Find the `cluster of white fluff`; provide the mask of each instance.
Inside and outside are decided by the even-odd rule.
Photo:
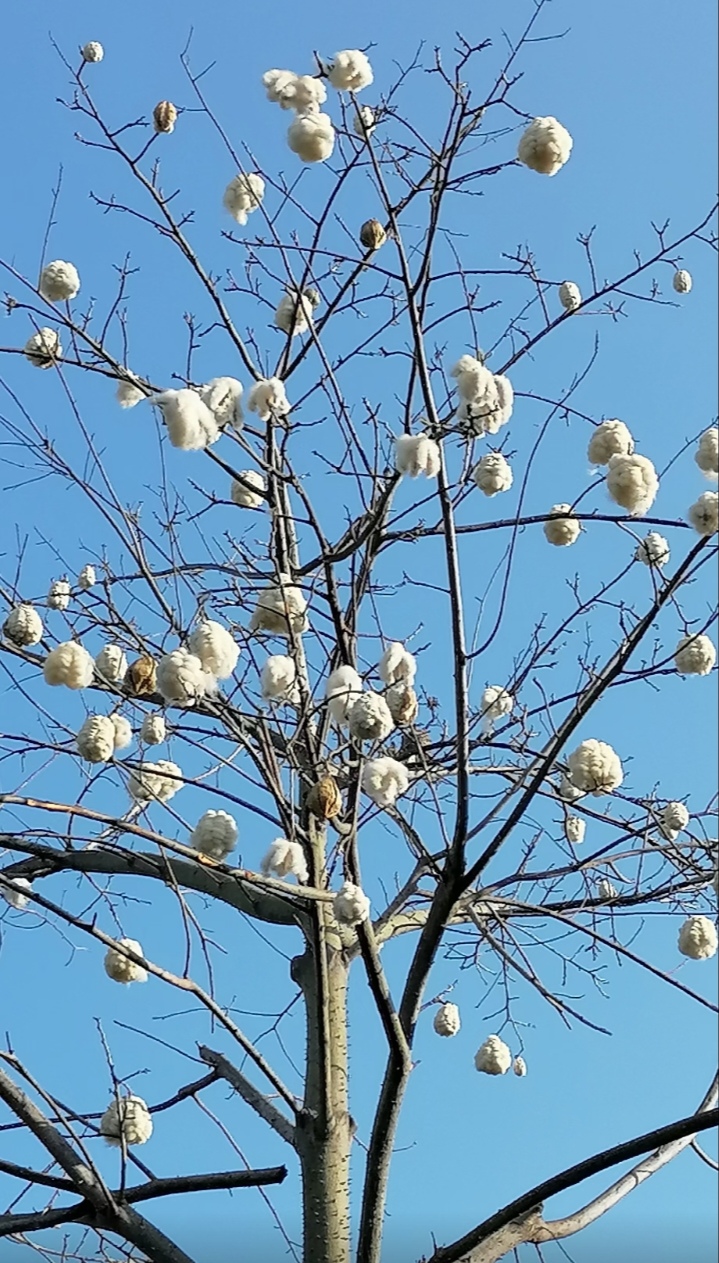
[[[130,375],[126,378],[118,379],[118,384],[115,396],[117,402],[122,409],[132,408],[146,398],[145,392],[139,385],[135,378]]]
[[[581,530],[581,523],[573,513],[569,504],[556,504],[550,510],[551,514],[561,514],[562,516],[549,518],[544,524],[543,528],[545,537],[550,544],[559,547],[567,547],[573,545],[579,537]]]
[[[134,962],[115,948],[110,948],[104,959],[104,966],[106,974],[115,982],[126,985],[135,982],[147,982],[148,975],[145,968]],[[141,944],[137,941],[130,938],[120,938],[117,946],[126,948],[141,957],[145,956]]]
[[[358,92],[372,84],[373,80],[373,72],[369,61],[365,53],[357,49],[351,49],[338,52],[327,66],[326,71],[329,82],[338,91]]]
[[[7,639],[19,647],[27,647],[39,643],[42,638],[44,630],[42,619],[35,609],[30,604],[22,603],[10,611],[3,627],[3,632]]]
[[[588,448],[588,458],[593,465],[607,465],[612,457],[616,455],[624,456],[631,455],[634,451],[634,440],[627,426],[622,421],[616,419],[604,421],[597,426],[592,435]]]
[[[237,845],[238,829],[235,819],[224,810],[211,810],[205,812],[195,826],[190,838],[190,846],[201,853],[218,861],[223,861]]]
[[[675,664],[678,672],[685,675],[694,674],[702,676],[707,675],[713,670],[716,660],[716,649],[710,638],[703,634],[683,636],[678,643],[674,655]]]
[[[572,784],[583,792],[599,796],[613,792],[623,783],[623,771],[621,761],[611,746],[604,742],[593,739],[584,741],[568,757],[567,761]]]
[[[32,890],[32,884],[29,879],[21,877],[8,878],[3,876],[0,880],[0,893],[5,900],[14,910],[23,911],[30,903],[29,894]]]
[[[265,480],[259,472],[252,470],[244,470],[239,472],[239,478],[231,480],[230,497],[233,503],[239,507],[255,509],[259,508],[263,505],[264,499],[266,488]]]
[[[215,680],[211,672],[206,671],[200,658],[186,648],[179,648],[164,655],[160,660],[157,667],[157,689],[166,702],[183,706],[192,706],[214,689]]]
[[[353,121],[353,130],[355,134],[362,138],[371,136],[376,127],[376,113],[369,105],[363,105],[358,109]]]
[[[141,740],[148,745],[158,745],[165,741],[167,733],[166,721],[162,715],[158,713],[147,713],[144,717],[141,727],[140,734]]]
[[[356,741],[383,741],[394,728],[391,712],[384,698],[379,694],[372,692],[365,692],[356,700],[349,713],[349,732]]]
[[[355,703],[362,692],[362,681],[356,670],[351,666],[343,665],[331,672],[327,680],[325,694],[330,716],[336,724],[343,725],[348,723],[350,713]]]
[[[271,844],[261,863],[261,872],[266,875],[272,873],[281,878],[295,876],[299,884],[307,884],[309,876],[307,865],[303,849],[300,843],[290,841],[285,838],[277,838]]]
[[[62,356],[62,347],[58,333],[53,329],[46,327],[42,327],[29,338],[24,347],[24,353],[29,362],[34,366],[43,369],[50,369]]]
[[[127,660],[124,652],[120,646],[113,644],[107,644],[95,658],[94,666],[99,677],[105,682],[115,684],[123,680],[127,671]]]
[[[69,583],[66,579],[60,579],[52,582],[49,589],[47,599],[47,604],[50,609],[61,611],[65,611],[69,606],[71,594],[71,587]]]
[[[115,1099],[103,1115],[100,1122],[100,1133],[109,1145],[122,1147],[123,1139],[126,1146],[132,1146],[144,1144],[150,1139],[153,1129],[152,1119],[147,1105],[143,1099],[138,1096],[131,1095],[120,1099],[119,1105]]]
[[[465,354],[452,368],[451,373],[457,380],[457,388],[460,400],[456,415],[464,434],[479,437],[485,434],[494,434],[511,419],[514,397],[512,386],[506,377],[492,374],[479,359]]]
[[[648,566],[664,567],[670,561],[670,548],[667,540],[657,532],[649,532],[644,539],[637,546],[635,553],[635,559]]]
[[[99,715],[91,715],[86,718],[76,736],[76,743],[78,751],[81,757],[91,763],[95,764],[108,761],[114,755],[115,745],[115,729],[110,717]]]
[[[491,1035],[482,1043],[475,1056],[475,1066],[477,1071],[492,1075],[503,1075],[509,1070],[512,1064],[512,1055],[510,1049],[498,1035]]]
[[[161,409],[165,421],[170,442],[176,448],[189,451],[201,450],[215,443],[221,435],[214,414],[196,391],[185,388],[177,390],[173,389],[164,391],[150,397],[150,401]]]
[[[586,822],[580,817],[571,815],[567,815],[565,819],[565,835],[568,841],[573,844],[580,844],[583,842],[586,830]]]
[[[287,655],[271,655],[263,666],[261,674],[261,690],[263,699],[279,704],[285,704],[296,705],[299,701],[299,690],[296,678],[296,665],[292,658]]]
[[[559,287],[559,299],[564,310],[570,313],[576,311],[581,304],[582,300],[581,292],[576,283],[569,281],[565,281]]]
[[[599,899],[606,901],[614,900],[619,896],[616,888],[610,880],[603,878],[597,881],[597,892]]]
[[[457,1005],[450,1002],[442,1003],[437,1009],[433,1021],[433,1029],[439,1036],[447,1038],[455,1036],[459,1032],[461,1025],[460,1013]]]
[[[482,493],[488,497],[507,491],[511,488],[513,481],[513,476],[511,468],[504,456],[498,452],[491,452],[482,457],[472,472],[473,481]]]
[[[698,915],[689,917],[681,926],[678,939],[678,947],[680,952],[691,959],[698,960],[710,959],[716,954],[718,942],[716,926],[705,916]]]
[[[370,909],[370,901],[360,887],[346,880],[340,890],[335,896],[332,904],[334,916],[338,923],[348,926],[356,926],[368,920]]]
[[[424,434],[416,436],[405,434],[395,438],[395,468],[401,474],[408,474],[412,479],[424,474],[427,478],[436,478],[441,466],[441,458],[439,448],[437,443]]]
[[[182,772],[178,765],[168,760],[159,760],[155,763],[144,763],[131,773],[128,783],[129,794],[136,802],[145,803],[156,800],[163,803],[167,802],[183,787]]]
[[[261,421],[268,421],[272,415],[276,418],[283,418],[287,416],[290,410],[290,405],[286,395],[284,383],[280,378],[272,377],[268,379],[260,378],[250,389],[247,400],[248,410],[256,414]]]
[[[295,289],[289,288],[280,301],[275,311],[274,322],[277,328],[291,336],[295,336],[307,331],[313,319],[313,312],[319,301],[319,296],[315,289],[299,292]]]
[[[676,801],[669,801],[659,813],[660,829],[663,836],[670,841],[674,841],[687,826],[690,819],[690,815],[684,803]]]
[[[94,671],[94,660],[84,647],[75,641],[68,641],[60,644],[50,651],[43,665],[43,674],[46,683],[51,686],[65,686],[74,690],[86,688],[92,683]]]
[[[400,680],[399,682],[388,687],[385,693],[385,698],[393,720],[395,724],[401,727],[411,724],[417,716],[418,710],[418,701],[416,693],[412,685]]]
[[[414,681],[417,669],[416,658],[399,642],[390,642],[379,661],[378,670],[382,682],[387,685],[392,685],[402,681],[411,685]]]
[[[379,757],[367,760],[363,768],[361,779],[362,789],[377,806],[385,808],[394,804],[399,796],[407,791],[409,784],[409,774],[403,764],[390,757]]]
[[[321,79],[306,75],[298,75],[291,71],[274,69],[265,73],[262,80],[269,100],[277,103],[284,109],[295,110],[295,117],[288,130],[287,138],[290,149],[306,162],[322,162],[330,157],[334,148],[335,134],[330,117],[319,110],[326,99],[326,89]]]
[[[698,534],[708,537],[717,533],[719,526],[719,494],[714,491],[705,491],[690,508],[688,514],[689,521]]]
[[[221,376],[212,379],[200,387],[199,392],[200,398],[213,415],[216,425],[221,429],[230,424],[237,429],[242,429],[243,413],[241,404],[243,389],[241,382],[235,378],[228,376]]]
[[[244,174],[240,173],[230,181],[225,190],[223,197],[223,206],[232,216],[239,225],[244,226],[247,222],[248,215],[258,209],[262,202],[265,190],[265,182],[259,174],[254,172]]]
[[[512,712],[514,705],[514,697],[500,685],[491,685],[484,690],[481,701],[482,726],[483,732],[487,735],[491,735],[494,729],[494,723]]]
[[[221,680],[229,678],[237,665],[240,649],[227,629],[212,620],[202,620],[189,636],[189,647],[192,654],[199,658],[204,671]]]
[[[83,46],[81,50],[81,54],[84,61],[90,63],[98,63],[102,61],[104,57],[104,49],[101,43],[94,41],[90,41]]]
[[[656,497],[659,487],[659,480],[652,462],[646,457],[634,453],[625,455],[615,454],[609,458],[606,482],[608,493],[616,503],[627,510],[633,516],[642,516],[648,512]]]
[[[114,747],[115,751],[127,748],[131,744],[133,737],[133,731],[129,720],[123,716],[116,713],[110,716],[110,720],[112,724],[114,733]]]
[[[719,427],[714,426],[704,432],[701,436],[695,454],[695,461],[700,470],[709,478],[715,480],[719,474]]]
[[[41,274],[39,285],[40,292],[47,301],[54,302],[69,300],[75,297],[80,289],[80,280],[78,272],[73,264],[62,260],[55,260],[46,265]]]
[[[95,568],[90,564],[86,564],[79,573],[77,582],[79,588],[86,591],[93,587],[96,583],[97,579]]]
[[[569,159],[573,144],[572,136],[554,116],[535,117],[526,129],[519,141],[517,157],[522,164],[539,173],[551,176],[557,173]]]
[[[677,269],[674,274],[672,284],[676,293],[685,294],[691,291],[693,283],[691,275],[686,269]]]
[[[299,587],[292,585],[289,575],[279,574],[279,585],[269,587],[260,593],[257,605],[251,619],[250,630],[254,632],[264,632],[274,635],[288,636],[292,633],[300,634],[306,630],[307,624],[306,610],[307,603]]]
[[[289,148],[304,162],[313,163],[326,161],[332,155],[335,139],[335,134],[330,117],[322,112],[298,114],[288,130],[287,137]]]
[[[525,1059],[521,1056],[516,1056],[513,1061],[512,1066],[513,1073],[518,1077],[525,1077],[527,1074],[527,1067]]]

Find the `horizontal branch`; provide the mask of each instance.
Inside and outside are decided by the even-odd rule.
[[[219,1076],[232,1086],[245,1101],[283,1140],[294,1146],[295,1142],[294,1127],[275,1105],[250,1082],[243,1073],[221,1054],[201,1044],[197,1049],[202,1060],[213,1068]]]

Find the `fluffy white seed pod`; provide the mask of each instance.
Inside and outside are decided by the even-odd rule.
[[[661,833],[667,840],[674,841],[687,826],[691,817],[684,803],[676,801],[669,801],[659,813],[660,827]]]
[[[477,1071],[493,1075],[503,1075],[509,1070],[512,1064],[512,1055],[509,1048],[499,1036],[491,1035],[482,1043],[475,1056],[475,1066]]]
[[[339,91],[357,92],[370,85],[373,81],[373,72],[368,58],[362,51],[354,49],[337,52],[327,70],[327,76],[332,86]]]
[[[597,426],[593,433],[588,446],[588,458],[593,465],[607,465],[613,455],[631,455],[634,451],[634,440],[627,426],[622,421],[616,419],[604,421]]]
[[[288,129],[287,138],[288,146],[303,162],[314,163],[326,161],[332,155],[335,139],[335,133],[329,116],[319,112],[298,115]]]
[[[158,406],[162,411],[171,445],[179,449],[188,451],[201,450],[215,443],[221,435],[214,414],[196,391],[184,388],[179,390],[167,390],[150,397],[150,401]]]
[[[416,658],[399,642],[391,642],[384,651],[378,665],[378,670],[381,680],[388,686],[402,681],[411,685],[414,681],[417,669]]]
[[[348,926],[355,926],[368,920],[370,909],[370,901],[359,886],[346,881],[334,898],[332,904],[334,916],[338,923]]]
[[[490,498],[511,488],[513,481],[513,476],[511,468],[503,455],[498,452],[491,452],[482,457],[472,472],[472,478],[476,485],[483,494]]]
[[[441,464],[440,451],[437,443],[425,435],[414,435],[404,434],[395,439],[395,467],[400,474],[408,474],[412,479],[424,474],[428,479],[437,477]]]
[[[47,604],[50,609],[61,611],[65,611],[69,606],[71,593],[71,588],[69,582],[65,579],[56,580],[51,583],[47,598]]]
[[[482,727],[484,733],[490,735],[493,731],[495,722],[511,714],[514,706],[514,697],[500,685],[491,685],[484,690],[481,701]]]
[[[619,757],[609,744],[593,739],[583,741],[567,758],[570,779],[576,787],[584,792],[597,796],[611,793],[620,787],[623,781],[623,769]]]
[[[296,679],[296,665],[292,658],[286,655],[272,655],[266,660],[261,673],[261,690],[263,699],[280,704],[296,704],[299,700],[299,691]]]
[[[241,402],[243,391],[242,383],[235,378],[227,376],[220,376],[212,379],[202,386],[199,391],[200,397],[212,413],[218,427],[222,429],[229,424],[238,430],[242,428],[243,414]]]
[[[147,803],[156,800],[166,804],[183,786],[182,773],[178,765],[168,760],[159,760],[154,763],[144,763],[130,774],[128,785],[129,794],[136,802]]]
[[[135,406],[146,398],[145,391],[137,384],[136,380],[128,377],[127,379],[119,379],[115,395],[116,400],[120,407],[127,409]]]
[[[135,982],[143,983],[147,981],[148,974],[145,968],[134,962],[115,948],[110,948],[104,957],[104,969],[109,978],[118,983],[126,985]],[[141,944],[137,941],[130,938],[122,938],[118,940],[118,946],[126,948],[139,956],[144,956]]]
[[[262,83],[266,90],[267,100],[279,104],[283,108],[291,108],[291,100],[294,93],[294,83],[298,77],[293,71],[277,69],[271,69],[262,75]]]
[[[265,501],[264,495],[258,493],[267,491],[265,480],[259,472],[252,470],[242,470],[240,474],[240,479],[233,479],[230,488],[230,497],[233,503],[240,507],[255,509],[262,507]]]
[[[433,1022],[433,1029],[439,1036],[447,1038],[455,1036],[459,1032],[461,1025],[460,1013],[457,1004],[446,1002],[437,1008]]]
[[[355,703],[362,692],[362,681],[356,670],[352,666],[343,665],[331,672],[327,680],[325,694],[327,701],[329,714],[334,722],[339,725],[344,725],[348,723],[350,713]]]
[[[166,740],[167,732],[166,721],[162,715],[158,713],[149,713],[144,716],[140,732],[141,740],[148,745],[157,745],[162,743]]]
[[[91,41],[82,46],[81,54],[84,61],[88,63],[98,63],[102,61],[104,57],[104,49],[101,43],[95,41]]]
[[[115,1099],[103,1115],[100,1122],[100,1133],[109,1145],[121,1147],[123,1138],[126,1146],[134,1146],[146,1143],[152,1135],[153,1125],[149,1110],[144,1100],[138,1096],[131,1095],[120,1100],[119,1105]]]
[[[195,826],[191,835],[189,845],[198,851],[218,861],[223,861],[236,846],[238,838],[238,829],[235,819],[227,812],[220,810],[209,810],[204,813]]]
[[[712,491],[705,491],[690,508],[688,512],[688,520],[698,534],[707,537],[717,533],[719,526],[719,493]]]
[[[558,788],[559,795],[562,800],[569,803],[576,802],[584,796],[584,791],[576,787],[566,775],[562,775]]]
[[[383,741],[394,728],[392,717],[386,702],[382,696],[373,692],[365,692],[354,703],[349,714],[349,728],[351,736],[358,742],[367,741]]]
[[[133,735],[132,727],[128,719],[118,714],[113,714],[110,717],[114,732],[114,747],[115,751],[127,748],[132,743]]]
[[[271,873],[280,878],[295,876],[299,884],[306,884],[309,877],[307,865],[301,843],[291,842],[284,838],[277,838],[271,844],[262,861],[261,868],[262,873],[266,875]]]
[[[25,344],[24,353],[29,362],[34,366],[43,369],[50,369],[62,356],[62,347],[58,333],[51,328],[43,327],[33,334]]]
[[[97,580],[95,568],[91,564],[87,564],[80,571],[77,582],[80,589],[84,590],[88,590],[94,586]]]
[[[565,834],[568,841],[573,844],[581,844],[584,840],[586,829],[586,823],[584,819],[576,816],[568,815],[565,819]]]
[[[360,138],[368,137],[372,134],[376,126],[376,112],[369,106],[365,105],[360,107],[353,120],[353,130]]]
[[[247,222],[248,215],[255,211],[261,205],[265,190],[265,182],[259,174],[254,172],[250,172],[246,174],[239,174],[227,185],[223,197],[223,206],[232,216],[239,225],[244,226]]]
[[[675,664],[678,672],[685,675],[695,674],[702,676],[707,675],[712,671],[716,661],[716,648],[708,636],[701,634],[685,636],[679,641],[674,654]]]
[[[606,482],[608,493],[616,503],[627,510],[633,516],[642,516],[648,512],[656,497],[659,487],[659,480],[652,462],[647,458],[635,453],[626,455],[613,455],[608,462]]]
[[[307,331],[313,319],[313,305],[304,292],[298,294],[296,290],[288,289],[277,306],[274,317],[274,325],[288,335],[295,336]]]
[[[39,643],[42,638],[44,629],[41,617],[31,605],[23,603],[13,608],[8,615],[3,627],[4,636],[17,646],[26,647]]]
[[[259,419],[263,421],[269,420],[271,416],[278,418],[286,417],[290,410],[290,405],[285,390],[283,381],[275,376],[269,379],[261,378],[250,388],[247,401],[249,410],[257,414]]]
[[[119,645],[107,644],[96,657],[94,663],[97,674],[104,682],[115,684],[120,683],[126,675],[128,663],[124,652]]]
[[[74,690],[86,688],[92,683],[94,671],[94,660],[84,647],[75,641],[68,641],[58,645],[49,653],[43,665],[43,674],[46,683],[51,686],[65,686]]]
[[[192,706],[212,689],[206,671],[199,657],[185,648],[179,648],[161,657],[157,669],[157,689],[166,702],[184,706]]]
[[[516,1056],[513,1061],[512,1066],[513,1073],[518,1077],[525,1077],[527,1074],[527,1067],[525,1059],[521,1056]]]
[[[299,587],[292,585],[287,575],[280,575],[280,585],[267,588],[261,592],[250,625],[250,630],[264,632],[274,635],[287,636],[292,633],[299,634],[306,630],[308,624],[306,615],[307,603]]]
[[[597,891],[599,899],[609,901],[618,898],[618,891],[610,880],[602,878],[597,883]]]
[[[363,766],[361,781],[362,789],[377,806],[385,808],[394,804],[397,798],[409,789],[409,775],[404,765],[392,757],[381,757],[368,760]]]
[[[316,113],[327,98],[326,88],[321,79],[306,75],[300,76],[291,71],[274,69],[263,74],[262,79],[269,100],[280,105],[282,109],[288,109],[308,113]]]
[[[385,693],[385,698],[393,720],[398,727],[405,727],[413,723],[418,713],[418,701],[416,693],[412,685],[404,681],[400,681],[388,687]]]
[[[569,281],[565,281],[559,287],[559,301],[566,312],[574,312],[581,305],[582,299],[581,292],[576,283]]]
[[[550,510],[550,514],[560,514],[564,516],[548,519],[544,524],[543,528],[545,537],[550,544],[559,547],[567,547],[573,545],[579,537],[581,532],[581,524],[572,512],[570,504],[556,504]]]
[[[458,394],[462,400],[469,401],[483,397],[492,391],[493,376],[490,370],[486,368],[481,359],[465,354],[455,364],[450,371],[450,375],[456,378]]]
[[[573,144],[572,136],[557,119],[551,116],[536,117],[531,124],[527,127],[519,141],[517,157],[522,164],[541,174],[554,176],[569,159]]]
[[[680,928],[678,940],[678,947],[680,952],[691,959],[698,960],[711,959],[717,953],[717,931],[713,922],[706,917],[700,915],[689,917]]]
[[[456,377],[458,392],[461,401],[456,413],[462,431],[468,436],[480,437],[485,434],[495,434],[511,418],[514,398],[512,385],[507,377],[492,374],[479,359],[465,354],[452,368],[451,375]]]
[[[719,428],[715,426],[710,428],[701,435],[694,458],[697,465],[707,478],[716,479],[719,474]]]
[[[647,566],[663,567],[670,561],[670,548],[667,540],[657,532],[649,532],[643,540],[638,543],[634,556],[636,560],[640,561]]]
[[[678,293],[685,294],[691,291],[693,283],[692,277],[688,270],[680,269],[675,271],[672,282],[674,290]]]
[[[202,620],[189,636],[189,647],[192,653],[198,657],[205,671],[222,680],[229,678],[235,669],[240,653],[240,649],[227,629],[213,620]]]
[[[80,279],[77,270],[73,264],[62,260],[55,260],[45,266],[41,274],[39,285],[40,292],[45,299],[51,302],[70,300],[76,296],[80,289]]]
[[[30,880],[22,877],[11,878],[3,877],[0,880],[0,893],[7,903],[15,910],[22,911],[27,907],[30,901],[28,892],[32,892],[32,884]]]
[[[103,715],[90,715],[85,720],[76,737],[76,743],[78,751],[82,758],[93,764],[106,762],[112,758],[115,748],[115,729],[111,718]]]

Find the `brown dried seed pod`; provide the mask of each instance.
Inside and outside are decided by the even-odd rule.
[[[361,227],[359,237],[361,243],[366,249],[376,250],[386,243],[387,237],[385,230],[380,222],[373,218],[366,221]]]
[[[177,110],[173,103],[167,100],[163,100],[156,105],[153,112],[153,122],[154,128],[157,133],[171,133],[174,129],[178,114]]]
[[[317,784],[310,790],[307,799],[307,808],[317,818],[321,820],[328,820],[338,815],[342,809],[342,798],[336,781],[334,777],[328,775],[321,778]]]
[[[395,724],[400,727],[410,725],[415,719],[418,712],[418,699],[415,691],[410,685],[400,682],[387,689],[385,698]]]
[[[129,690],[138,696],[147,696],[155,694],[157,690],[156,677],[156,664],[149,655],[142,655],[128,667],[125,679]]]

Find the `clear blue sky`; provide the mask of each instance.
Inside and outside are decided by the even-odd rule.
[[[500,57],[502,22],[514,34],[527,17],[527,4],[394,3],[386,6],[269,3],[265,9],[213,0],[200,9],[188,0],[100,7],[78,0],[65,12],[40,0],[7,8],[0,58],[0,139],[6,191],[0,207],[0,255],[34,278],[58,165],[65,173],[49,255],[79,261],[85,291],[106,302],[126,249],[143,271],[131,281],[130,360],[159,383],[182,371],[186,342],[183,314],[201,306],[191,278],[148,232],[124,216],[103,216],[87,195],[127,191],[106,155],[72,143],[73,132],[91,129],[55,102],[67,94],[67,76],[49,42],[48,31],[69,55],[89,38],[103,42],[106,61],[87,72],[98,102],[115,125],[148,114],[159,98],[194,104],[178,58],[193,25],[192,65],[218,64],[202,81],[213,107],[237,146],[244,141],[267,169],[297,170],[283,143],[286,117],[264,100],[259,77],[270,65],[309,70],[313,53],[373,43],[374,102],[424,38],[427,59],[437,44],[450,56],[456,29],[472,41],[492,37],[487,68]],[[424,1023],[394,1163],[386,1260],[413,1260],[455,1235],[544,1177],[592,1152],[689,1112],[702,1096],[716,1061],[711,1016],[628,965],[604,960],[609,999],[588,993],[583,1011],[614,1033],[608,1038],[578,1026],[568,1032],[529,992],[521,995],[528,1078],[494,1081],[473,1072],[473,1052],[492,1027],[483,977],[441,960],[429,994],[454,983],[465,1021],[459,1037],[441,1045]],[[563,41],[538,43],[526,52],[514,100],[526,111],[560,117],[575,138],[572,160],[554,181],[511,170],[455,213],[468,266],[497,267],[502,253],[529,241],[546,276],[589,284],[577,235],[594,226],[599,276],[610,278],[653,249],[652,220],[679,235],[707,212],[715,190],[715,13],[708,0],[681,8],[666,1],[555,0],[542,20],[541,34],[568,32]],[[81,1109],[104,1108],[107,1080],[93,1019],[103,1020],[120,1073],[148,1071],[132,1083],[154,1104],[202,1069],[112,1023],[117,1019],[189,1048],[208,1035],[200,1015],[169,1016],[184,1006],[154,984],[125,991],[103,980],[96,948],[12,915],[0,922],[0,1009],[15,1048],[49,1089]],[[576,404],[595,418],[621,416],[659,468],[687,438],[715,421],[716,275],[709,249],[691,242],[682,262],[695,275],[692,295],[674,307],[633,306],[628,320],[589,319],[569,323],[513,376],[515,388],[555,396],[587,358],[597,328],[602,353]],[[661,691],[603,702],[601,736],[632,755],[630,787],[639,794],[654,786],[705,808],[714,788],[716,676],[713,681],[668,680]],[[713,1256],[712,1172],[686,1153],[590,1231],[565,1243],[574,1263],[598,1263],[609,1255],[707,1263]],[[14,573],[15,513],[30,538],[22,592],[40,596],[52,576],[102,555],[102,525],[52,482],[8,492],[0,532],[3,575]],[[245,1191],[157,1204],[154,1216],[204,1263],[246,1259],[285,1257],[261,1196]],[[229,225],[219,203],[233,166],[201,115],[186,113],[163,154],[163,180],[196,215],[189,235],[218,274],[238,261],[219,233]],[[270,952],[256,934],[216,908],[202,913],[214,939],[232,946],[217,966],[219,992],[239,1013],[274,1013],[286,997],[286,957],[298,949],[298,935],[277,936],[280,953]],[[156,444],[147,414],[119,415],[104,384],[74,381],[78,400],[125,497],[156,507],[147,487],[157,475]],[[190,1104],[156,1120],[156,1135],[142,1156],[161,1174],[240,1164],[203,1115]],[[358,972],[353,992],[352,1109],[365,1140],[385,1049]],[[565,555],[551,556],[536,535],[524,544],[522,576],[531,594],[551,563],[553,580],[620,559],[627,546],[618,534],[587,537]],[[124,932],[140,938],[149,956],[180,958],[183,940],[168,896],[128,886],[132,899],[122,911]],[[67,453],[80,460],[82,447],[51,377],[4,358],[0,368]],[[566,434],[539,469],[527,509],[539,512],[577,492],[587,479],[585,441]],[[289,1156],[243,1107],[215,1088],[207,1101],[228,1123],[253,1166],[276,1164]],[[703,488],[688,453],[667,480],[658,509],[678,517]],[[650,917],[642,930],[642,948],[661,969],[676,970],[675,930]],[[367,866],[374,882],[400,871],[399,844],[376,829]],[[428,135],[435,124],[432,92],[418,75],[405,100]],[[536,403],[516,412],[509,444],[523,455],[543,414]],[[517,644],[494,646],[476,685],[506,676]],[[394,635],[404,636],[422,618],[428,638],[439,622],[421,594]],[[270,836],[240,822],[243,858],[256,866]],[[293,1178],[271,1198],[296,1236],[296,1185]],[[257,322],[263,351],[275,356],[278,343],[242,299],[235,304],[240,327]],[[500,549],[463,550],[465,572],[491,573]],[[716,963],[682,968],[680,978],[711,995]],[[53,713],[73,730],[84,710],[81,698],[52,698]],[[197,789],[185,791],[177,807],[189,822],[213,803]],[[66,759],[28,792],[65,794]],[[211,339],[197,359],[204,373],[232,372]],[[380,397],[390,379],[370,360],[369,384],[356,379],[357,393]],[[4,694],[4,731],[19,732],[29,712]],[[410,948],[402,942],[387,952],[387,971],[396,985]],[[0,345],[21,345],[30,330],[2,317]],[[291,1051],[303,1048],[299,1011],[283,1028]],[[168,453],[170,478],[194,476],[183,453]],[[701,617],[711,596],[704,588],[686,600],[693,616]],[[362,188],[351,211],[358,222],[374,209]],[[8,447],[2,488],[21,482]],[[553,1217],[579,1204],[576,1191],[548,1207]],[[503,324],[492,313],[481,330],[487,346]],[[248,1033],[258,1037],[272,1020],[249,1016]],[[496,152],[507,159],[516,145],[512,136],[497,140]],[[7,789],[18,771],[0,763],[0,787]],[[677,623],[668,617],[658,632],[672,645]],[[519,585],[511,606],[519,620],[526,593]],[[110,811],[124,801],[119,788],[104,798]],[[665,292],[672,272],[664,265],[655,272]],[[14,1263],[23,1253],[6,1244],[2,1258]],[[547,1263],[563,1258],[558,1246],[546,1248]],[[382,416],[397,425],[386,394]],[[82,906],[70,881],[67,900]],[[280,1055],[272,1035],[262,1046]]]

